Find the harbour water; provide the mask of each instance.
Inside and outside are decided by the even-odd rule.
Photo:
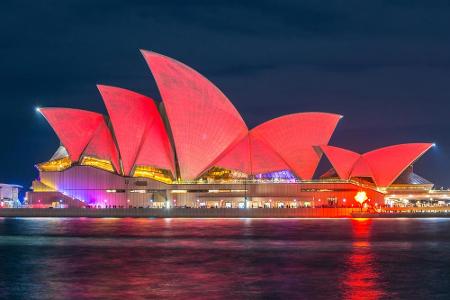
[[[168,219],[9,218],[0,218],[0,299],[53,299],[114,298],[237,299],[381,299],[389,298],[410,299],[450,299],[450,219],[226,219]]]

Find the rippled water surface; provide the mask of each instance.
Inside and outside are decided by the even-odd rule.
[[[52,218],[48,219],[0,218],[0,298],[45,299],[119,298],[234,299],[379,299],[391,298],[412,299],[450,299],[450,219],[207,219],[70,219]]]

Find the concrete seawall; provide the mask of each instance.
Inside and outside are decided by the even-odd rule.
[[[90,217],[94,218],[111,217],[162,218],[323,218],[346,217],[351,217],[353,212],[359,212],[359,209],[353,208],[270,208],[248,209],[220,208],[209,209],[177,208],[166,209],[144,208],[125,208],[103,209],[81,208],[51,209],[47,208],[43,209],[35,208],[6,208],[0,210],[0,217]]]

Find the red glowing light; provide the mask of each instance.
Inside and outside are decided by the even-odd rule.
[[[358,191],[354,198],[361,206],[368,198],[367,195],[365,191]]]

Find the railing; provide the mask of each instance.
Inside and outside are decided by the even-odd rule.
[[[361,210],[356,208],[267,208],[249,209],[227,208],[174,208],[168,209],[146,208],[104,208],[100,209],[88,208],[56,208],[52,209],[36,208],[23,208],[21,209],[0,209],[0,217],[91,217],[95,218],[110,217],[136,217],[147,218],[151,217],[160,218],[325,218],[350,217],[353,213]]]

